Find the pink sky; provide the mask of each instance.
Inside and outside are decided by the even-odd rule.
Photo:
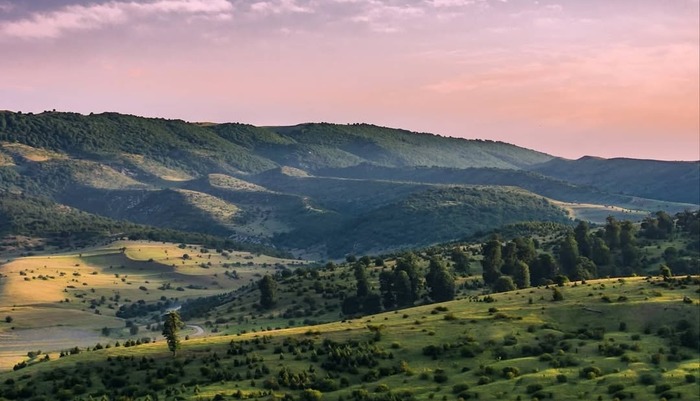
[[[108,111],[198,121],[226,122],[236,121],[260,125],[281,125],[315,121],[344,123],[364,122],[458,137],[499,140],[569,158],[586,155],[681,160],[700,160],[700,13],[698,0],[575,0],[561,1],[479,0],[204,0],[94,1],[62,0],[0,1],[0,109],[39,112],[52,109],[85,113]]]

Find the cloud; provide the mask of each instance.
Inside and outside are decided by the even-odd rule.
[[[364,5],[361,11],[354,16],[350,18],[350,21],[368,24],[373,31],[387,33],[391,33],[398,32],[402,30],[401,26],[402,22],[408,19],[419,18],[425,16],[425,10],[421,7],[410,5],[400,5],[386,4],[386,2],[375,0],[367,0]]]
[[[311,7],[299,5],[295,0],[280,0],[276,1],[262,1],[254,3],[250,6],[251,11],[267,14],[299,13],[313,13],[314,11]]]
[[[13,4],[6,1],[0,1],[0,12],[9,12],[13,10],[14,9],[14,5]]]
[[[99,29],[108,26],[123,24],[138,18],[146,18],[150,16],[177,15],[206,17],[223,20],[230,18],[233,10],[232,4],[225,0],[159,0],[144,3],[133,1],[112,1],[100,4],[78,5],[72,5],[46,13],[35,13],[26,18],[0,24],[0,36],[28,39],[56,38],[71,32]]]

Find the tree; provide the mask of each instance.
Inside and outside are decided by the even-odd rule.
[[[168,346],[169,350],[173,353],[173,357],[175,357],[177,352],[180,348],[179,330],[185,326],[181,319],[180,314],[176,311],[170,311],[166,316],[163,326],[162,334],[166,339]]]
[[[411,281],[409,276],[407,272],[403,270],[395,272],[393,286],[396,298],[396,302],[398,306],[408,306],[413,304],[414,300],[411,287]]]
[[[558,273],[556,262],[552,256],[548,253],[544,253],[539,255],[537,259],[530,265],[531,282],[537,285],[544,284],[548,280],[552,280]]]
[[[666,265],[662,265],[660,268],[660,273],[664,280],[667,280],[671,278],[672,276],[672,272],[670,268]]]
[[[357,281],[357,296],[361,298],[367,296],[370,292],[370,285],[367,276],[365,268],[366,265],[360,262],[355,264],[354,270],[354,274]]]
[[[586,257],[590,257],[592,249],[591,240],[589,236],[589,227],[588,223],[584,221],[580,221],[574,230],[575,238],[577,242],[579,253],[582,256]]]
[[[500,240],[494,235],[487,243],[483,245],[482,253],[483,253],[482,265],[483,271],[482,275],[485,283],[491,285],[501,276],[501,267],[503,264],[501,246]]]
[[[500,276],[493,285],[494,292],[503,292],[512,291],[517,288],[511,276]]]
[[[568,233],[566,237],[562,242],[559,251],[559,261],[563,271],[568,276],[574,276],[579,256],[578,245],[572,233]]]
[[[526,263],[522,261],[518,261],[514,273],[514,281],[518,288],[525,288],[530,287],[531,283],[530,282],[530,271],[529,267]]]
[[[659,211],[655,213],[658,224],[658,229],[664,234],[663,238],[667,238],[673,234],[674,226],[674,221],[672,217],[663,211]]]
[[[451,255],[451,259],[454,264],[454,269],[457,273],[469,275],[470,273],[470,260],[469,255],[465,252],[459,247],[453,249]]]
[[[604,230],[605,241],[608,246],[611,250],[619,248],[620,242],[620,223],[612,216],[608,216],[606,219],[606,224]]]
[[[411,303],[419,298],[422,285],[422,277],[419,272],[418,265],[418,259],[415,254],[409,253],[398,260],[395,270],[398,272],[403,271],[407,274],[410,282],[411,294]]]
[[[592,243],[591,258],[596,265],[601,266],[605,266],[611,264],[611,253],[610,249],[602,238],[594,237]]]
[[[260,304],[262,308],[266,309],[270,309],[275,305],[276,301],[277,283],[268,273],[259,281],[258,286],[261,293],[260,300]]]
[[[388,309],[393,308],[396,304],[396,298],[393,287],[394,281],[394,273],[387,271],[382,271],[379,275],[379,280],[380,294],[382,298],[382,303],[384,308]]]
[[[5,317],[5,322],[8,323],[12,323],[13,319],[12,317],[8,315],[8,316]]]
[[[453,300],[455,295],[455,281],[453,276],[448,272],[444,263],[440,260],[436,258],[432,258],[430,263],[429,270],[426,276],[426,282],[429,288],[429,294],[430,298],[437,302],[441,302]]]
[[[578,260],[575,272],[571,279],[578,280],[585,280],[595,278],[597,275],[597,267],[593,261],[585,257],[581,256]]]
[[[515,244],[517,249],[517,258],[521,261],[525,262],[528,265],[534,261],[537,256],[537,253],[534,241],[530,238],[518,237],[513,240]]]
[[[517,255],[517,246],[513,241],[506,243],[502,250],[502,255],[503,263],[501,267],[501,274],[506,275],[512,275],[515,269],[518,260]]]

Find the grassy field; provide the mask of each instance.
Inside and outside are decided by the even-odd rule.
[[[218,252],[197,247],[163,243],[123,241],[108,246],[84,250],[80,253],[52,254],[11,259],[0,266],[0,317],[10,316],[13,322],[0,324],[0,369],[10,368],[27,353],[29,346],[46,351],[59,351],[69,346],[86,346],[130,336],[124,320],[114,317],[120,306],[142,301],[148,304],[167,300],[176,305],[187,299],[233,291],[282,265],[290,267],[304,265],[302,261],[281,259],[242,252]],[[110,328],[110,336],[103,336],[101,329]],[[143,335],[157,337],[160,332],[151,332]],[[145,322],[136,322],[144,331]]]
[[[182,351],[173,359],[163,342],[88,351],[3,374],[0,389],[6,397],[9,389],[35,398],[47,393],[49,399],[87,399],[88,395],[118,397],[196,400],[252,398],[275,400],[290,395],[295,399],[352,400],[451,400],[468,399],[491,400],[697,399],[700,394],[700,355],[697,348],[685,346],[683,336],[689,329],[697,337],[700,312],[698,278],[663,280],[639,277],[571,283],[561,287],[542,287],[478,297],[472,296],[445,303],[422,306],[315,326],[252,331],[230,335],[195,338],[184,341]],[[555,289],[563,294],[563,301],[551,300]]]

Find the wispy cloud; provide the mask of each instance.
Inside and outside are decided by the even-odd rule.
[[[250,8],[252,11],[267,14],[299,13],[313,13],[314,11],[312,7],[298,4],[296,0],[279,0],[275,1],[261,1],[251,4]]]
[[[421,7],[413,5],[399,5],[389,4],[385,1],[373,0],[367,0],[364,5],[363,9],[350,19],[354,22],[367,23],[371,29],[377,32],[381,32],[390,33],[402,31],[402,22],[409,19],[413,19],[421,17],[425,15],[425,10]]]
[[[14,9],[14,5],[13,4],[6,1],[0,1],[0,12],[8,12],[13,10]]]
[[[34,13],[23,19],[6,22],[0,25],[0,36],[28,39],[56,38],[71,32],[97,29],[108,26],[123,24],[135,19],[152,16],[175,15],[207,17],[215,19],[229,19],[233,11],[233,7],[231,3],[225,0],[159,0],[150,2],[122,1],[112,1],[100,4],[78,5],[70,5],[54,11],[43,13]]]

